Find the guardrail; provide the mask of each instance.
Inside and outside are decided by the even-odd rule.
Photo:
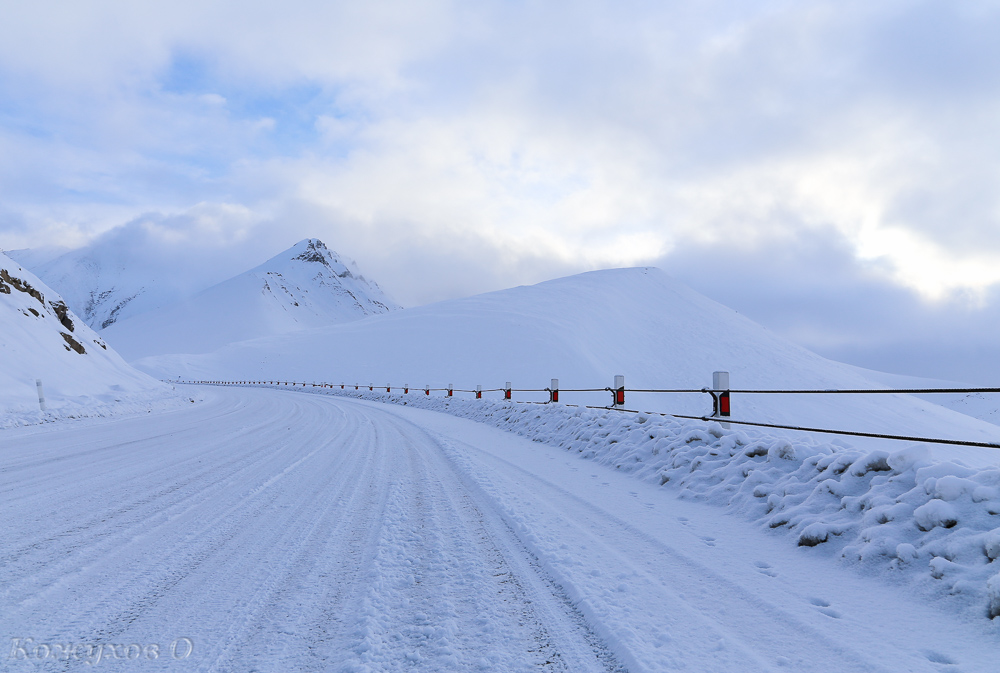
[[[661,389],[625,388],[624,375],[616,375],[612,386],[601,388],[560,389],[558,379],[551,379],[550,387],[515,389],[509,381],[501,388],[456,389],[451,383],[444,388],[435,388],[425,385],[421,391],[427,396],[434,392],[441,392],[452,398],[456,392],[474,394],[475,399],[482,399],[482,393],[501,392],[504,400],[513,401],[513,393],[548,393],[548,402],[531,402],[520,400],[515,402],[547,404],[560,402],[560,393],[594,393],[607,392],[612,395],[612,403],[607,406],[582,405],[587,408],[612,410],[628,413],[646,413],[707,422],[720,422],[726,429],[732,424],[765,428],[904,441],[1000,449],[1000,443],[971,441],[958,439],[936,438],[789,425],[731,419],[731,395],[792,394],[824,395],[839,394],[861,395],[900,394],[953,394],[1000,393],[1000,388],[918,388],[896,389],[730,389],[729,372],[713,372],[713,384],[712,388]],[[625,408],[626,393],[683,394],[707,394],[711,396],[713,408],[711,415],[696,416],[659,412],[643,411]],[[347,390],[353,385],[344,383],[334,384],[322,382],[294,382],[271,380],[178,380],[170,381],[176,383],[218,385],[256,385],[325,388]],[[355,382],[353,389],[358,392],[367,387],[369,392],[382,391],[389,393],[395,388],[402,388],[402,395],[410,394],[410,384],[377,386],[373,382],[365,386]],[[572,407],[581,405],[565,404]]]

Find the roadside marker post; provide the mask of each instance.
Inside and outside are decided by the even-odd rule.
[[[625,402],[625,390],[624,375],[615,375],[614,380],[614,388],[613,392],[614,396],[614,401],[613,406],[624,406]]]
[[[551,379],[550,389],[549,387],[550,396],[549,403],[557,403],[559,400],[559,383],[558,379]]]
[[[424,391],[425,393],[425,395],[429,396],[430,392],[429,385],[425,385]]]
[[[476,399],[482,399],[482,392],[481,385],[477,384],[476,389]]]
[[[408,394],[409,385],[408,384],[404,384],[404,394]]]
[[[47,411],[43,388],[42,379],[36,379],[36,386],[38,398],[39,405],[42,412],[46,412]]]
[[[453,394],[453,384],[449,383],[447,387],[447,396],[452,398]]]
[[[720,417],[725,418],[730,417],[731,413],[730,396],[730,380],[728,371],[717,371],[713,373],[713,410],[713,417]],[[730,423],[721,422],[722,427],[726,429],[730,429]]]
[[[512,400],[512,387],[511,382],[505,382],[504,395],[504,400]]]

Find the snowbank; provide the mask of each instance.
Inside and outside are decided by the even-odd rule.
[[[841,559],[878,571],[906,577],[935,594],[954,596],[971,614],[992,617],[1000,615],[1000,502],[1000,452],[993,466],[974,468],[957,461],[934,460],[925,445],[895,446],[886,441],[886,450],[861,450],[845,444],[792,441],[753,431],[725,431],[720,425],[653,415],[552,405],[451,399],[432,397],[306,388],[302,391],[350,396],[434,410],[482,422],[574,453],[642,479],[677,489],[682,495],[724,506],[788,538],[792,544],[834,551]]]
[[[0,252],[0,408],[0,428],[59,419],[127,413],[180,404],[180,395],[170,387],[131,367],[88,326],[69,310],[62,298],[33,275]],[[36,380],[41,380],[46,404],[45,413],[40,408]]]

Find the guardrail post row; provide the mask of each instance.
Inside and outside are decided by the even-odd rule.
[[[615,375],[614,380],[614,391],[613,389],[614,401],[613,406],[624,406],[625,402],[625,390],[624,375]]]
[[[558,379],[552,378],[549,390],[550,394],[550,403],[557,403],[559,400],[559,383]]]
[[[449,383],[447,387],[447,396],[452,398],[453,394],[453,384]]]
[[[476,389],[476,399],[481,399],[482,397],[482,392],[481,385],[477,384]]]
[[[511,382],[505,382],[504,395],[504,400],[512,400],[512,387]]]

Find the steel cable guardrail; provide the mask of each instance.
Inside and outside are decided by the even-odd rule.
[[[866,389],[730,389],[728,372],[713,372],[713,388],[624,388],[624,376],[616,374],[613,386],[600,388],[574,388],[560,389],[558,379],[552,379],[549,388],[513,388],[508,381],[504,388],[470,389],[454,388],[451,384],[443,388],[431,388],[428,384],[419,390],[429,396],[431,392],[442,392],[451,398],[455,392],[473,394],[480,400],[484,392],[503,393],[505,401],[513,401],[512,393],[546,393],[550,396],[547,402],[516,400],[517,403],[547,404],[559,402],[559,393],[592,393],[611,392],[612,404],[608,406],[578,405],[568,404],[564,406],[619,411],[629,413],[644,413],[705,422],[720,422],[725,428],[732,424],[765,428],[892,440],[1000,449],[1000,442],[981,442],[968,440],[926,437],[769,423],[731,418],[730,394],[775,394],[779,395],[830,394],[895,394],[899,395],[928,394],[961,394],[1000,393],[1000,387]],[[708,394],[712,397],[713,411],[711,415],[699,416],[629,409],[624,406],[626,393],[671,394]],[[388,394],[394,388],[403,388],[403,394],[409,394],[410,384],[377,386],[371,382],[366,386],[359,383],[347,384],[292,382],[271,380],[263,381],[229,381],[217,380],[183,381],[178,379],[171,382],[218,385],[257,385],[317,387],[361,390],[367,386],[369,392],[385,390]]]

